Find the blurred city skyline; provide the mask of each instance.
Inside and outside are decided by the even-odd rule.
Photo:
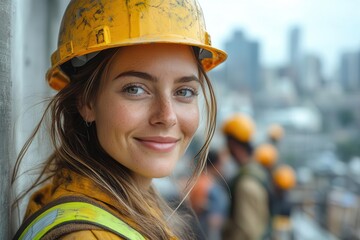
[[[235,31],[239,30],[243,32],[246,37],[260,44],[260,61],[262,65],[271,66],[277,66],[285,64],[288,60],[288,39],[289,33],[295,26],[301,30],[300,43],[301,51],[305,54],[311,53],[318,56],[322,62],[325,75],[332,75],[337,69],[340,63],[341,55],[348,52],[358,51],[360,48],[360,30],[356,26],[360,26],[360,16],[357,12],[360,6],[360,2],[356,0],[349,0],[345,1],[335,0],[330,1],[322,0],[315,1],[305,0],[275,0],[271,1],[261,0],[248,1],[240,0],[225,0],[221,2],[221,7],[219,7],[219,2],[214,0],[199,0],[204,12],[207,28],[212,38],[213,45],[219,47],[224,48],[225,44],[232,36]]]

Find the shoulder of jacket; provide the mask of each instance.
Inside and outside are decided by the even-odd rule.
[[[251,195],[258,195],[258,194],[263,192],[266,193],[266,190],[259,180],[251,176],[244,176],[241,181],[239,181],[236,188],[238,192],[241,192],[242,194]]]

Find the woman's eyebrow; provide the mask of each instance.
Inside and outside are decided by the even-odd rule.
[[[189,82],[193,81],[200,82],[199,78],[194,75],[190,75],[192,76],[185,76],[180,78],[175,81],[177,82]]]
[[[154,82],[158,81],[158,78],[149,74],[145,72],[135,71],[126,71],[121,73],[114,78],[114,80],[124,77],[135,77]],[[194,75],[189,75],[191,76],[186,76],[178,78],[175,82],[189,82],[193,81],[200,82],[198,78]]]
[[[135,71],[126,71],[121,73],[114,78],[114,80],[124,77],[135,77],[151,81],[156,82],[157,80],[157,78],[145,72]]]

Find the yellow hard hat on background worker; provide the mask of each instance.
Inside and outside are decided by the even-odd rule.
[[[247,115],[243,113],[236,113],[224,121],[222,128],[223,133],[226,137],[230,152],[234,155],[235,153],[235,149],[239,150],[240,149],[244,149],[247,154],[251,155],[253,152],[253,148],[252,139],[255,132],[255,124],[251,118]],[[245,160],[246,158],[239,157],[235,157],[235,159],[239,160]],[[233,144],[237,144],[235,148]],[[243,164],[243,161],[242,162],[239,164]]]
[[[237,113],[232,116],[226,120],[224,121],[222,130],[225,135],[230,136],[239,141],[247,143],[247,142],[251,142],[253,136],[255,132],[255,125],[252,119],[248,116],[244,114],[241,113]]]
[[[193,0],[170,0],[165,2],[157,0],[151,0],[142,2],[131,0],[127,1],[121,0],[100,0],[96,1],[72,0],[67,8],[62,21],[59,34],[58,49],[52,54],[51,61],[51,68],[48,70],[46,78],[52,88],[56,90],[60,90],[66,86],[70,80],[66,74],[61,68],[61,65],[73,59],[74,64],[81,65],[81,62],[86,62],[98,52],[105,49],[132,45],[156,43],[168,43],[183,44],[200,48],[199,58],[206,72],[225,60],[227,56],[225,52],[212,47],[210,37],[206,30],[203,14],[201,9],[197,2]]]
[[[279,189],[286,190],[292,189],[296,184],[296,176],[295,172],[291,166],[287,165],[284,164],[279,166],[273,171],[273,175],[272,173],[274,183]]]
[[[262,165],[267,168],[271,168],[277,161],[278,157],[278,153],[276,149],[273,145],[269,144],[263,144],[259,146],[258,146],[255,151],[255,159]]]
[[[268,129],[267,134],[269,139],[274,142],[278,142],[284,137],[285,133],[284,129],[281,125],[277,124],[272,124]]]

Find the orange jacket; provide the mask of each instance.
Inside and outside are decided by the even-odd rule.
[[[211,187],[213,183],[212,179],[207,175],[203,172],[199,177],[191,192],[190,193],[189,198],[191,205],[193,209],[198,215],[206,208],[208,199],[209,190]]]
[[[70,196],[77,196],[90,198],[106,208],[110,208],[118,217],[135,229],[138,229],[137,224],[129,218],[121,215],[117,210],[122,208],[117,201],[107,194],[90,179],[82,176],[71,171],[63,170],[61,173],[54,177],[53,181],[36,192],[31,196],[25,215],[25,219],[30,216],[45,205],[61,197]],[[83,239],[93,240],[98,239],[108,239],[117,240],[124,239],[107,230],[83,230],[68,234],[60,239],[66,240]]]

